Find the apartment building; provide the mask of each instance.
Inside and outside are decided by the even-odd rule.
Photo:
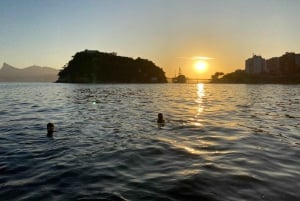
[[[259,74],[267,72],[266,64],[266,60],[260,56],[254,55],[253,56],[253,57],[246,60],[245,65],[245,69],[246,73],[251,74]]]

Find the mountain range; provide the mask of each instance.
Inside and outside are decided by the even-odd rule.
[[[3,63],[2,67],[0,70],[0,82],[54,82],[58,79],[58,75],[59,70],[53,68],[36,66],[36,65],[28,67],[21,69],[14,67],[6,63]]]

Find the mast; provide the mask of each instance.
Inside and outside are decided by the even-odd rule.
[[[181,68],[179,66],[179,75],[183,75],[181,73]]]

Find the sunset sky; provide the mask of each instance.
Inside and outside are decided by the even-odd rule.
[[[300,0],[223,0],[117,0],[0,0],[0,61],[20,68],[34,65],[47,66],[59,69],[67,63],[76,52],[88,49],[109,52],[116,52],[121,56],[146,58],[163,68],[167,76],[171,77],[178,73],[179,66],[185,75],[191,78],[208,78],[217,71],[228,73],[238,69],[244,69],[244,60],[255,54],[268,58],[281,55],[288,51],[300,53],[300,28],[299,24],[300,14]],[[207,63],[206,70],[195,71],[195,64],[199,59]]]

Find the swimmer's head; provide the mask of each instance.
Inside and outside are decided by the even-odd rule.
[[[163,123],[164,122],[163,115],[162,113],[158,113],[158,117],[157,122],[159,123]]]
[[[54,131],[54,124],[52,123],[48,123],[47,126],[47,136],[52,136]]]

